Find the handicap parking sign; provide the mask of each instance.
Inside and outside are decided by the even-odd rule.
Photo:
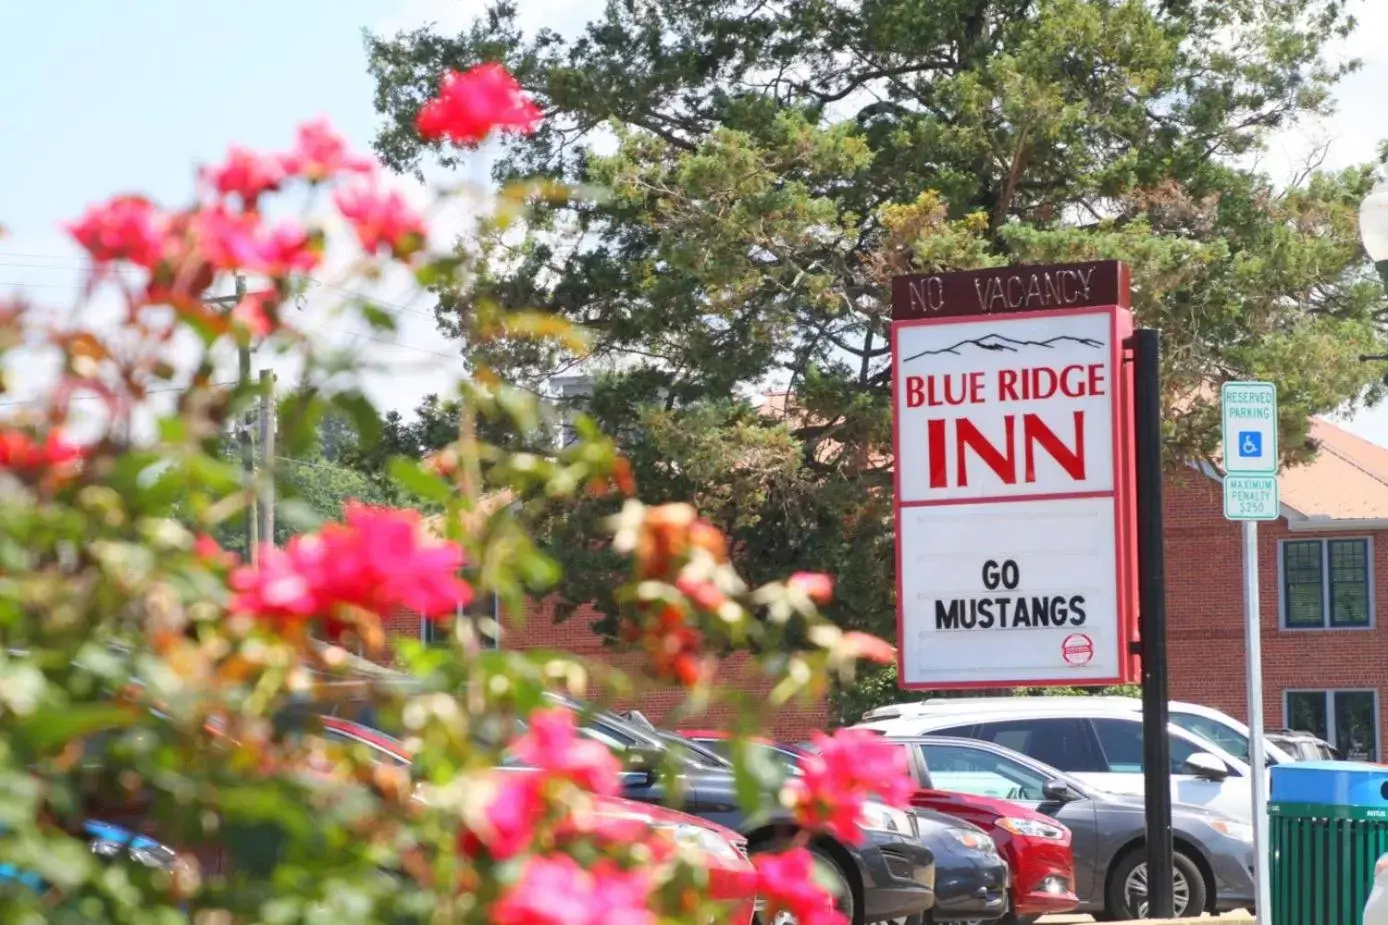
[[[1262,456],[1262,433],[1258,431],[1240,431],[1237,436],[1238,455],[1247,458],[1257,458]]]

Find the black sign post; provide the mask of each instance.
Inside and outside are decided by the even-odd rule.
[[[1159,920],[1174,917],[1172,814],[1164,560],[1162,479],[1163,453],[1160,372],[1160,332],[1140,328],[1133,333],[1135,440],[1139,620],[1141,647],[1148,907],[1141,915]]]

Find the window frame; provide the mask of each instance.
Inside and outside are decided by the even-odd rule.
[[[1381,700],[1378,688],[1351,687],[1322,689],[1308,688],[1287,688],[1282,691],[1283,727],[1292,730],[1290,697],[1294,695],[1317,695],[1323,699],[1326,721],[1325,739],[1342,755],[1348,755],[1348,744],[1338,742],[1334,694],[1368,694],[1372,696],[1373,711],[1372,726],[1374,734],[1374,749],[1367,761],[1374,763],[1380,762],[1383,751],[1381,720]],[[1315,730],[1295,730],[1316,735]]]
[[[1288,632],[1319,631],[1362,631],[1375,629],[1376,623],[1375,576],[1374,561],[1374,536],[1348,535],[1347,536],[1293,537],[1279,539],[1277,547],[1278,611],[1279,630]],[[1363,624],[1337,625],[1332,622],[1332,605],[1331,544],[1337,542],[1360,542],[1364,544],[1367,621]],[[1319,624],[1294,624],[1289,622],[1289,609],[1287,596],[1286,551],[1288,544],[1305,544],[1316,543],[1320,550],[1321,594],[1321,618]]]

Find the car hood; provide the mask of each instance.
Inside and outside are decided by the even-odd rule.
[[[916,796],[931,799],[933,807],[947,814],[951,806],[991,812],[1001,817],[1028,819],[1045,822],[1054,826],[1055,820],[1051,817],[1025,806],[995,798],[957,792],[928,789],[916,790]]]
[[[950,828],[961,829],[983,835],[987,834],[985,830],[963,819],[933,810],[915,807],[911,810],[920,823],[920,829],[923,835],[930,827],[941,826]]]

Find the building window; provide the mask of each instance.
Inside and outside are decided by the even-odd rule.
[[[1281,597],[1282,625],[1288,629],[1363,628],[1371,626],[1373,607],[1371,588],[1371,551],[1369,539],[1295,540],[1284,541],[1281,546],[1282,593]]]
[[[421,637],[426,644],[441,644],[447,642],[457,618],[472,620],[480,638],[482,648],[492,650],[499,649],[500,613],[499,600],[496,594],[477,594],[466,608],[461,608],[456,615],[437,619],[421,618]]]
[[[1371,690],[1310,691],[1294,690],[1285,693],[1285,725],[1292,730],[1311,733],[1331,743],[1343,759],[1349,760],[1378,761],[1378,694]]]

